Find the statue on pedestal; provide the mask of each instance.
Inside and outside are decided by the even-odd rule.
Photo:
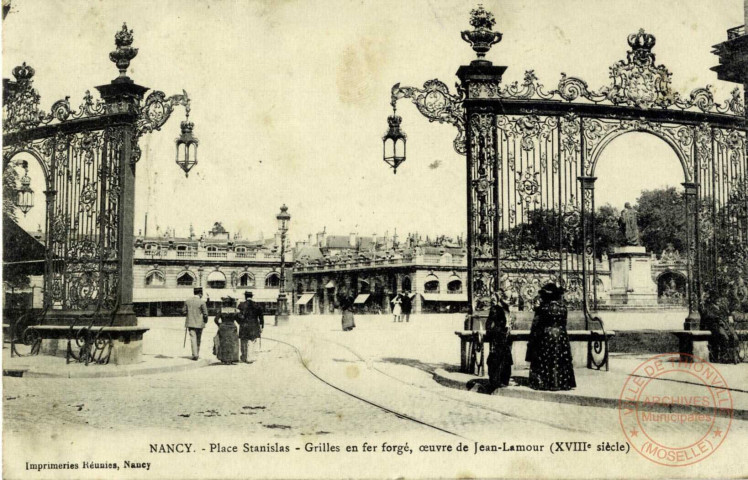
[[[625,208],[621,213],[619,221],[620,225],[625,237],[626,245],[631,246],[641,246],[637,221],[638,212],[631,207],[630,203],[626,202],[625,204]]]

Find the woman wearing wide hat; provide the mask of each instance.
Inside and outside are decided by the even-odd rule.
[[[575,377],[573,369],[571,350],[566,328],[567,320],[567,310],[563,300],[564,289],[552,283],[548,283],[539,291],[540,303],[536,308],[528,343],[526,360],[530,362],[530,369],[529,382],[531,388],[541,390],[569,390],[576,387]]]
[[[219,314],[215,316],[214,320],[218,327],[218,333],[214,340],[214,352],[219,360],[224,364],[233,364],[239,361],[239,341],[237,324],[241,319],[241,313],[236,307],[236,299],[229,297],[222,297],[221,310]]]

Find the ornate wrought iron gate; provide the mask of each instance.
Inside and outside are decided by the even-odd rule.
[[[474,9],[471,23],[476,29],[462,33],[478,54],[478,59],[458,70],[458,94],[450,94],[445,84],[435,79],[425,83],[422,89],[395,85],[392,90],[392,104],[409,97],[428,120],[451,123],[459,129],[454,150],[467,156],[469,291],[471,314],[486,316],[493,296],[498,290],[511,291],[525,302],[534,303],[539,286],[550,281],[565,286],[567,302],[583,311],[588,325],[598,302],[598,257],[595,227],[595,168],[602,151],[615,138],[630,132],[645,132],[664,140],[676,154],[682,166],[687,219],[689,313],[685,328],[699,329],[699,311],[705,285],[713,286],[726,262],[719,254],[729,247],[746,255],[748,232],[746,193],[746,124],[744,102],[738,88],[724,104],[716,103],[709,87],[696,89],[685,97],[671,90],[671,74],[664,65],[656,65],[654,52],[655,37],[642,31],[628,36],[628,55],[610,68],[610,85],[594,91],[583,80],[563,74],[556,89],[546,92],[532,71],[525,72],[524,82],[500,85],[506,67],[495,66],[481,57],[502,37],[491,29],[495,22],[489,11]],[[748,269],[744,264],[739,277],[748,284]]]
[[[115,36],[116,50],[109,55],[120,70],[120,76],[110,83],[98,87],[102,100],[95,100],[88,91],[78,110],[73,110],[67,98],[54,103],[49,114],[39,108],[40,97],[33,85],[34,69],[24,64],[12,70],[16,81],[4,80],[3,168],[7,167],[16,155],[24,153],[35,158],[44,172],[46,203],[46,261],[44,281],[44,310],[40,319],[29,323],[69,326],[68,353],[82,360],[106,363],[111,349],[111,337],[102,327],[136,325],[137,320],[132,309],[132,278],[134,187],[135,169],[141,153],[137,141],[141,135],[157,130],[167,121],[176,105],[184,105],[189,114],[189,99],[185,93],[168,97],[155,90],[141,103],[147,88],[134,83],[124,73],[138,50],[131,47],[133,34],[124,26]],[[22,340],[37,342],[40,334],[25,332]],[[79,355],[70,348],[72,340],[77,343]]]

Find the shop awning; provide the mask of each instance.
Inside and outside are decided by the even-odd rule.
[[[315,294],[313,293],[305,293],[301,295],[297,301],[298,306],[299,305],[305,305],[314,298]]]
[[[354,303],[355,304],[363,304],[367,301],[370,296],[370,294],[360,294],[355,298]]]
[[[173,302],[184,301],[193,296],[193,286],[187,287],[166,288],[162,287],[139,287],[133,289],[133,302]],[[244,289],[234,289],[229,288],[223,289],[214,289],[204,288],[204,292],[203,299],[212,302],[220,302],[222,297],[230,296],[234,298],[239,302],[244,301]],[[254,301],[263,303],[276,302],[279,294],[279,289],[251,289]]]
[[[325,286],[326,289],[333,288],[335,288],[335,284],[334,280],[330,280]]]
[[[256,302],[261,302],[265,303],[276,302],[278,298],[279,294],[279,289],[254,289],[250,290],[253,294],[253,300]],[[241,294],[243,301],[243,291]]]
[[[426,293],[422,294],[424,301],[444,302],[467,302],[467,294],[465,293],[456,294],[444,293],[437,294],[431,293]]]

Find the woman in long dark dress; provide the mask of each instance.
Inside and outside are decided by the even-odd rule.
[[[218,359],[224,364],[233,364],[239,361],[239,341],[237,324],[241,319],[241,313],[236,307],[236,300],[230,297],[222,298],[221,312],[213,319],[218,327],[217,341],[215,348],[215,353]]]
[[[539,390],[569,390],[576,387],[575,377],[573,369],[571,350],[566,328],[567,318],[567,310],[563,302],[563,289],[550,282],[540,290],[540,304],[536,308],[528,343],[526,360],[530,362],[530,369],[529,382],[531,388]]]
[[[339,302],[342,313],[342,317],[341,322],[343,331],[351,331],[355,326],[355,322],[353,312],[353,306],[354,300],[352,296],[344,292],[339,298]]]
[[[507,323],[509,306],[500,298],[496,295],[491,305],[486,323],[486,339],[490,344],[490,352],[487,361],[490,385],[492,389],[508,386],[511,375],[511,367],[513,363],[511,351],[510,329]]]

